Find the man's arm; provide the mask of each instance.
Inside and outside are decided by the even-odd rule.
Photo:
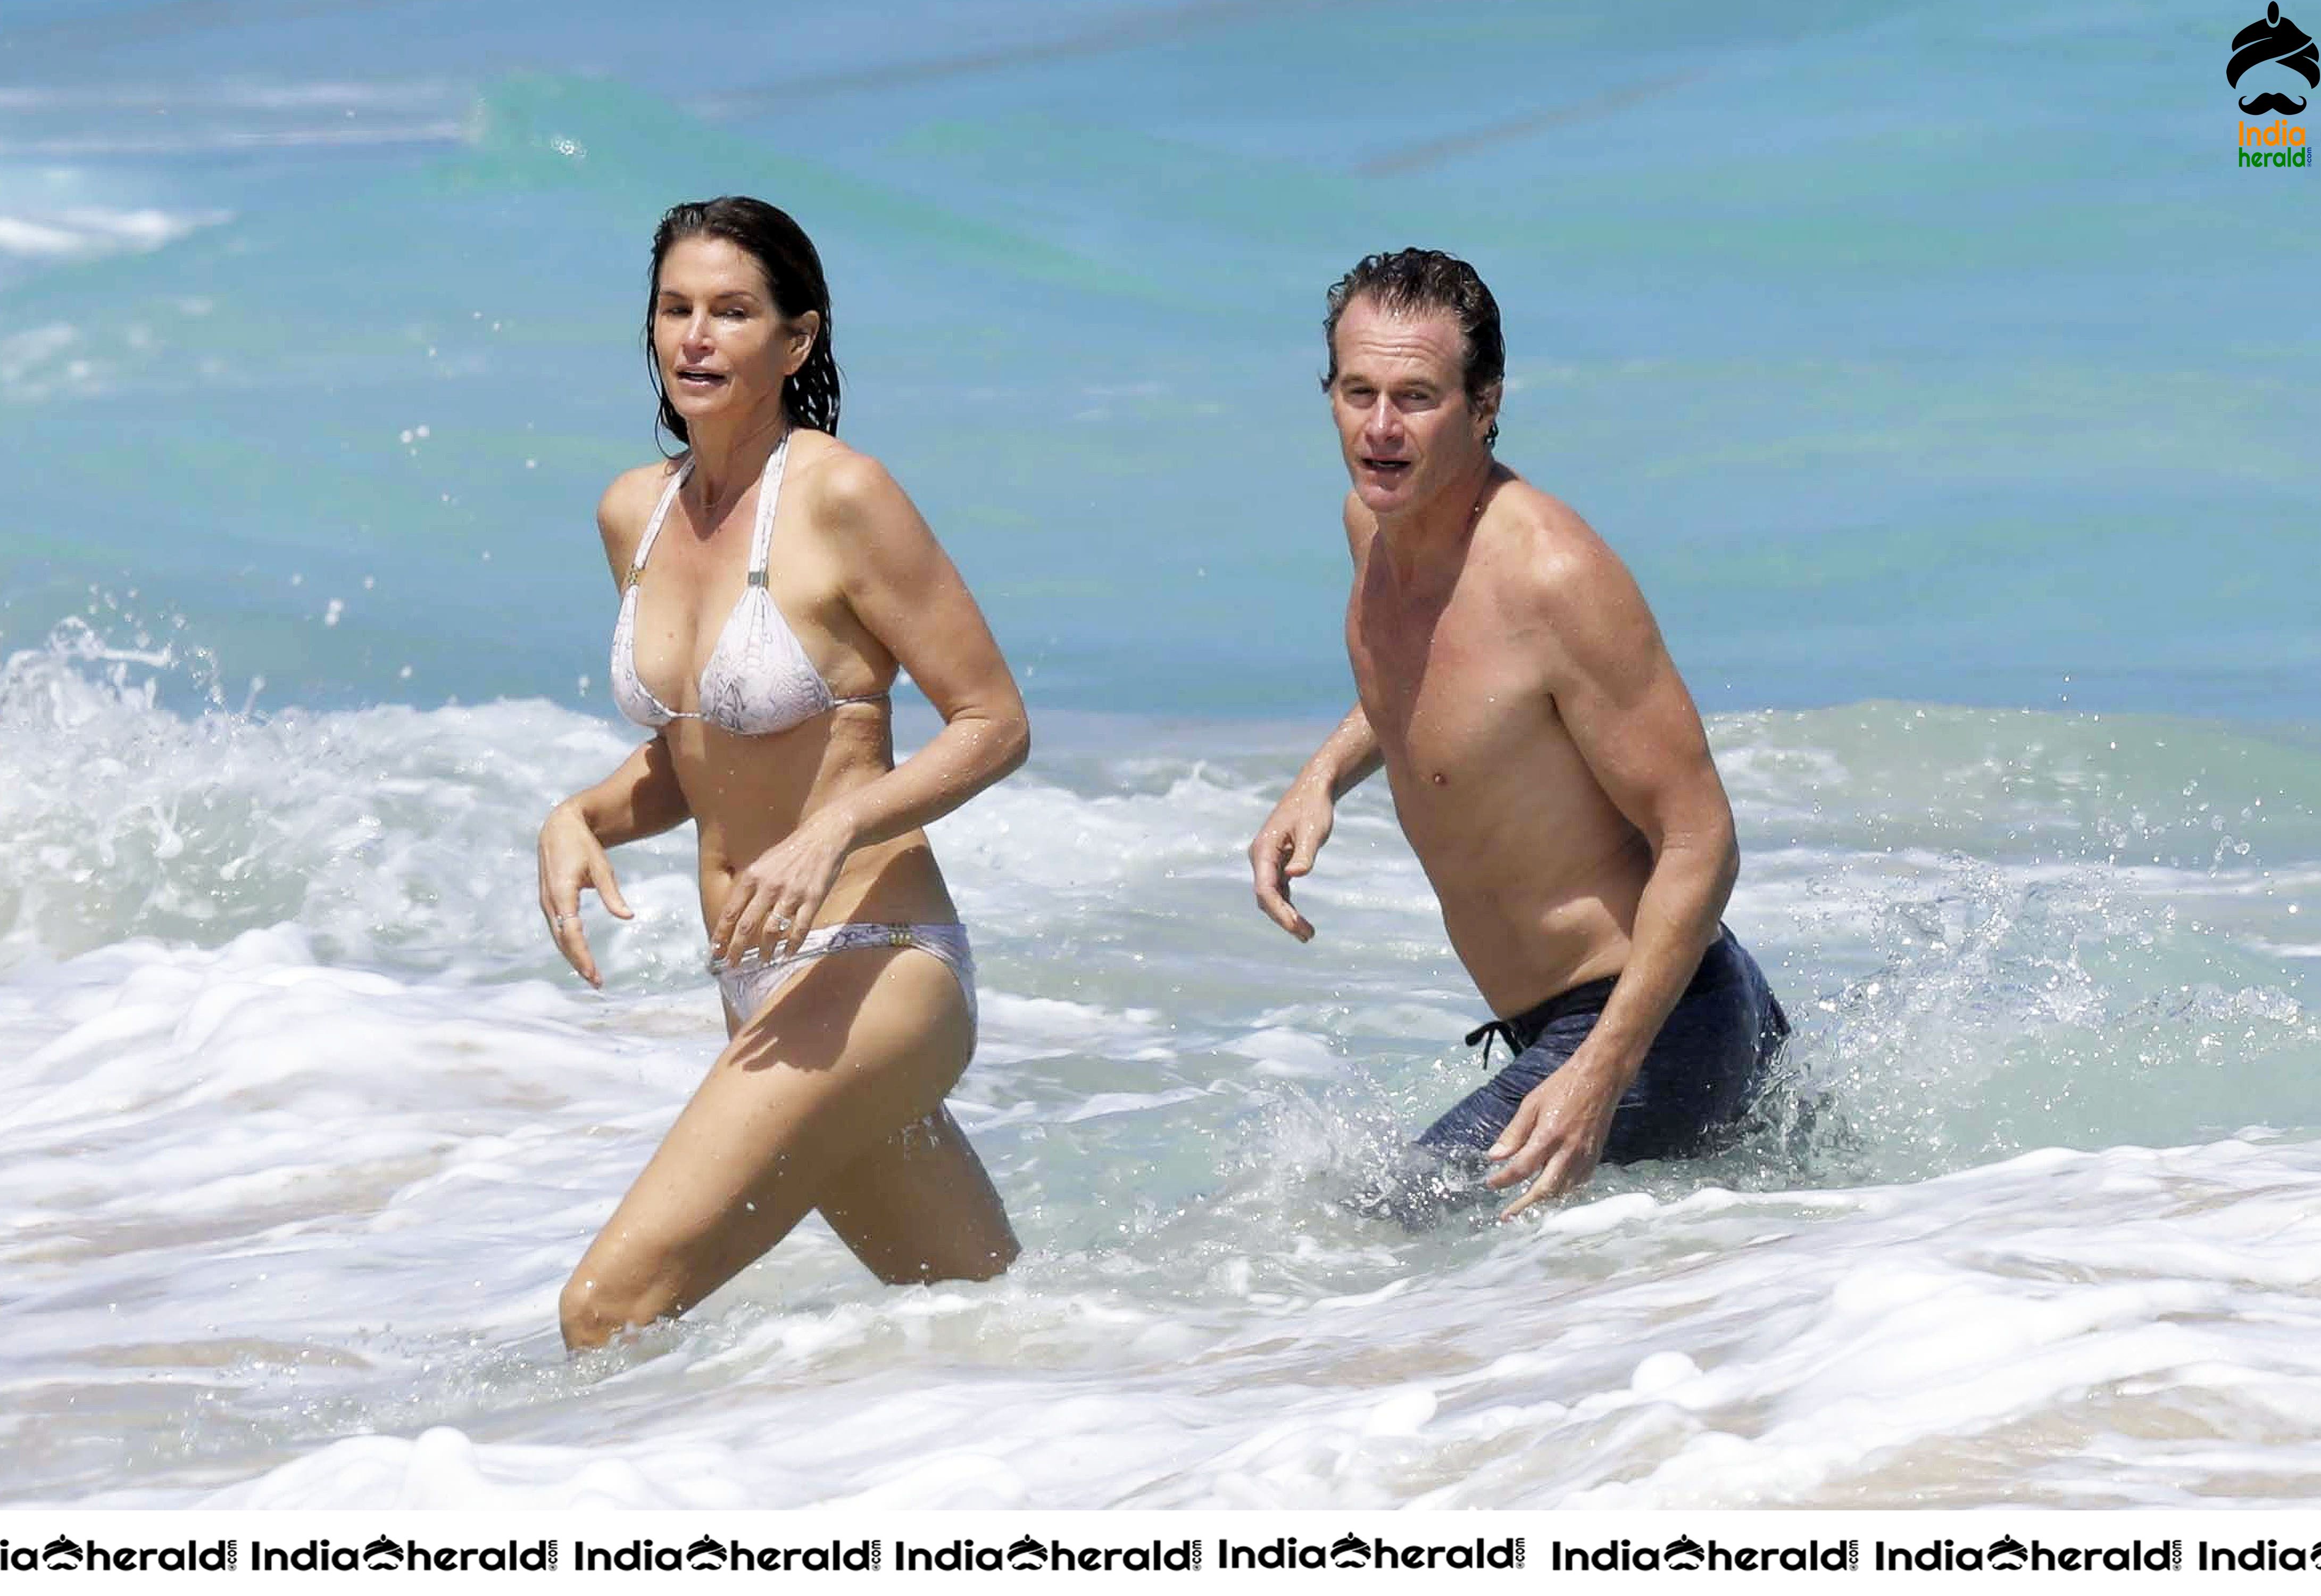
[[[1381,768],[1384,758],[1363,708],[1358,702],[1305,765],[1293,787],[1305,784],[1325,794],[1333,805]]]
[[[1382,767],[1382,752],[1362,707],[1358,702],[1306,764],[1255,837],[1249,851],[1256,899],[1261,911],[1301,943],[1312,939],[1315,928],[1290,903],[1288,881],[1306,875],[1333,827],[1335,802]],[[1355,493],[1349,491],[1342,502],[1342,521],[1358,588],[1364,558],[1376,533],[1376,522]]]
[[[1539,619],[1551,651],[1550,682],[1557,710],[1599,786],[1652,848],[1652,866],[1638,903],[1628,960],[1591,1034],[1568,1062],[1527,1097],[1489,1154],[1505,1162],[1486,1183],[1501,1188],[1537,1176],[1503,1218],[1581,1185],[1597,1163],[1617,1104],[1717,933],[1718,922],[1738,874],[1739,856],[1731,811],[1699,718],[1636,583],[1617,558],[1575,514],[1557,505],[1553,554],[1538,588]]]
[[[1358,703],[1307,762],[1253,840],[1249,851],[1257,904],[1269,917],[1302,943],[1312,938],[1315,927],[1290,903],[1288,881],[1307,874],[1333,826],[1335,802],[1380,768],[1383,755],[1363,709]]]

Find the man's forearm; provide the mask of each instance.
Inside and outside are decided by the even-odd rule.
[[[1662,844],[1638,902],[1628,960],[1585,1046],[1591,1063],[1616,1075],[1622,1090],[1632,1081],[1667,1018],[1717,936],[1720,919],[1738,874],[1738,851],[1729,833],[1695,842],[1672,838]]]
[[[665,742],[658,735],[638,747],[614,771],[595,785],[567,799],[601,844],[609,848],[668,831],[691,818],[691,813]]]
[[[1379,742],[1361,705],[1357,703],[1302,769],[1297,781],[1322,786],[1333,804],[1379,769],[1383,762]]]

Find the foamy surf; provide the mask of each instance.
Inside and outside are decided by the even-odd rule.
[[[183,690],[169,644],[116,648],[74,630],[0,669],[0,1270],[13,1328],[0,1403],[11,1500],[122,1504],[560,1506],[2183,1504],[2283,1500],[2311,1490],[2316,1088],[2316,962],[2298,954],[2321,866],[2303,744],[2200,724],[1880,706],[1714,720],[1749,857],[1732,915],[1801,1022],[1789,1082],[1757,1138],[1709,1162],[1605,1172],[1583,1199],[1505,1228],[1466,1218],[1415,1236],[1341,1206],[1397,1141],[1479,1078],[1457,1033],[1479,1016],[1379,793],[1359,794],[1301,900],[1323,935],[1300,949],[1250,908],[1240,848],[1316,729],[1097,722],[1049,735],[1036,766],[936,828],[984,967],[984,1041],[953,1107],[989,1163],[1029,1250],[1002,1281],[919,1290],[878,1287],[815,1221],[687,1320],[614,1354],[567,1363],[552,1328],[561,1280],[721,1042],[681,836],[621,853],[634,924],[590,916],[609,982],[599,996],[560,969],[532,904],[530,837],[546,803],[621,757],[622,729],[543,701],[250,716]]]
[[[1621,7],[1443,5],[1430,33],[1391,10],[1052,5],[835,8],[763,56],[638,51],[633,5],[468,6],[440,29],[382,29],[377,7],[170,7],[24,19],[0,92],[0,399],[14,455],[0,585],[0,1494],[12,1502],[296,1505],[2268,1504],[2315,1491],[2309,1201],[2321,1125],[2321,755],[2313,715],[2311,349],[2252,308],[2250,260],[2294,282],[2316,248],[2280,191],[2231,180],[2225,22],[1972,1],[1880,19],[1856,7],[1736,7],[1676,37]],[[611,597],[587,513],[606,479],[652,449],[635,342],[644,240],[711,172],[791,208],[831,267],[851,440],[894,469],[966,572],[1034,705],[1036,764],[937,829],[983,967],[983,1047],[956,1100],[1030,1248],[992,1285],[889,1291],[813,1223],[683,1324],[569,1364],[552,1330],[555,1288],[719,1044],[686,838],[622,851],[633,924],[587,912],[608,989],[587,992],[551,953],[532,900],[532,831],[546,804],[620,758],[631,734],[598,719]],[[1507,314],[1504,458],[1584,511],[1634,569],[1710,724],[1748,854],[1731,916],[1800,1026],[1763,1132],[1713,1161],[1604,1172],[1583,1199],[1500,1230],[1462,1218],[1413,1236],[1343,1206],[1405,1136],[1479,1079],[1458,1036],[1482,1017],[1379,792],[1357,794],[1301,900],[1322,935],[1297,948],[1253,913],[1240,850],[1343,695],[1341,475],[1315,386],[1322,288],[1363,251],[1412,242],[1473,259]],[[2174,107],[2089,139],[2052,91],[2060,38],[2095,101]],[[753,37],[761,4],[697,0],[701,26]]]

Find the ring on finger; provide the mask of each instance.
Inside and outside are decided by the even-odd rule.
[[[786,932],[791,929],[793,922],[789,917],[784,916],[775,916],[772,922],[777,930]]]
[[[557,927],[581,918],[576,911],[572,913],[559,913],[551,915],[551,925]]]

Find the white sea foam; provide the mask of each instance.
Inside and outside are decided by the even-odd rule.
[[[1604,1172],[1585,1200],[1502,1229],[1460,1220],[1413,1236],[1338,1206],[1405,1135],[1479,1079],[1457,1035],[1479,1015],[1379,795],[1357,794],[1302,898],[1324,935],[1300,948],[1255,916],[1237,853],[1299,751],[1062,745],[935,831],[983,964],[983,1046],[953,1105],[990,1165],[1029,1250],[1000,1282],[909,1291],[877,1287],[816,1220],[681,1325],[622,1352],[568,1364],[552,1331],[559,1284],[720,1044],[682,837],[622,852],[634,925],[590,920],[610,983],[591,994],[560,968],[532,905],[529,841],[547,803],[622,757],[623,731],[544,702],[251,717],[174,702],[189,669],[163,643],[107,643],[81,628],[0,667],[0,1254],[13,1310],[0,1410],[10,1500],[252,1505],[1192,1504],[2177,1503],[2301,1496],[2321,1473],[2315,1300],[2321,1032],[2300,919],[2267,889],[2321,871],[2291,816],[2229,863],[2115,866],[2100,836],[2070,850],[2049,767],[1996,780],[1983,834],[1925,833],[1843,795],[1885,792],[1870,713],[1717,725],[1752,847],[1733,915],[1800,1022],[1792,1086],[1760,1137],[1707,1163]],[[2126,792],[2165,851],[2207,828],[2177,774],[2122,766],[2078,789],[2096,812]],[[1964,780],[1986,761],[1971,715],[1942,729]]]
[[[380,122],[359,124],[329,123],[293,127],[223,127],[168,132],[93,132],[46,133],[25,137],[0,136],[0,159],[102,160],[126,157],[168,157],[268,150],[353,149],[405,145],[450,144],[464,140],[469,131],[465,121],[441,117],[414,121]]]
[[[2014,158],[2055,56],[1992,44],[2086,31],[2084,11],[1983,4],[1864,28],[1859,7],[1724,7],[1711,28],[1595,27],[1545,75],[1536,7],[1471,5],[1431,49],[1399,8],[1334,7],[1326,52],[1268,5],[1148,6],[1119,28],[1055,4],[989,7],[825,7],[782,47],[668,63],[612,7],[381,6],[13,6],[0,111],[0,392],[23,492],[1,534],[0,1225],[0,1495],[14,1502],[2184,1503],[2303,1501],[2316,1490],[2312,1204],[2321,1121],[2321,743],[2251,724],[1882,704],[1717,716],[1711,729],[1747,849],[1730,921],[1766,964],[1800,1030],[1766,1130],[1712,1161],[1604,1172],[1585,1199],[1499,1230],[1459,1220],[1414,1237],[1341,1208],[1407,1134],[1481,1078],[1461,1036],[1481,1015],[1380,794],[1357,793],[1300,900],[1321,935],[1297,946],[1253,914],[1239,851],[1319,729],[1123,719],[1109,738],[1060,733],[1051,703],[1228,715],[1343,695],[1326,433],[1312,406],[1315,296],[1351,237],[1471,240],[1510,322],[1505,456],[1573,496],[1635,568],[1696,689],[1722,705],[1880,694],[2310,718],[2316,643],[2299,516],[2321,483],[2299,340],[2252,338],[2245,269],[2162,247],[2133,139],[2045,164]],[[547,948],[528,877],[541,807],[620,757],[624,734],[550,703],[493,701],[602,674],[587,504],[645,442],[633,344],[636,228],[673,173],[783,173],[845,302],[849,420],[920,497],[987,604],[1042,719],[1034,766],[936,829],[983,968],[984,1050],[955,1098],[1030,1249],[1004,1281],[935,1291],[881,1289],[815,1223],[686,1322],[616,1355],[567,1365],[551,1328],[558,1282],[719,1044],[683,836],[621,851],[636,924],[587,915],[611,984],[586,992]],[[216,692],[171,627],[41,645],[38,606],[135,581],[236,666]],[[2079,98],[2148,100],[2151,62],[2188,59],[2168,11],[2111,7]],[[1707,182],[1688,118],[1569,116],[1675,72],[1746,103]],[[2227,238],[2248,224],[2240,186],[2171,185],[2167,236]],[[687,25],[762,37],[766,6],[713,0]],[[1373,114],[1378,63],[1392,61],[1412,116]],[[2294,278],[2306,232],[2271,229],[2271,277]],[[453,692],[458,710],[320,707]],[[1422,184],[1332,178],[1419,159]]]
[[[85,260],[119,252],[151,251],[196,231],[230,220],[230,213],[220,211],[173,212],[152,208],[114,210],[87,206],[71,206],[50,212],[0,214],[0,254],[42,260]]]
[[[141,84],[116,82],[0,87],[0,113],[41,114],[81,110],[166,112],[219,109],[263,110],[404,110],[434,102],[464,101],[473,91],[445,79],[266,81],[248,78],[223,78],[188,82]]]

